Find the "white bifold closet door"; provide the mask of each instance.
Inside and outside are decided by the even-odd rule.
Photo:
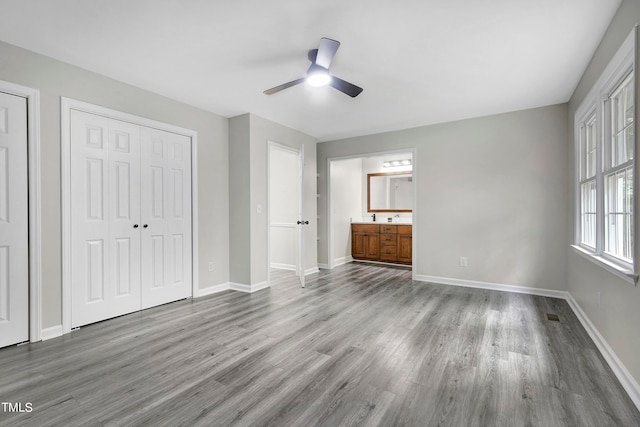
[[[71,114],[71,255],[72,328],[191,296],[191,205],[190,138],[84,112],[73,110]]]
[[[28,340],[29,314],[28,308],[29,286],[28,230],[28,169],[27,146],[27,102],[24,98],[0,92],[0,348]]]
[[[141,131],[141,186],[143,190],[141,195],[142,253],[142,308],[147,308],[191,296],[192,279],[191,204],[191,149],[189,137],[143,127]]]

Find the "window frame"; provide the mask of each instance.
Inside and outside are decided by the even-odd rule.
[[[575,174],[574,183],[575,202],[574,207],[574,242],[572,246],[576,252],[634,285],[638,283],[639,247],[636,231],[640,229],[637,211],[639,188],[637,158],[639,153],[637,132],[638,124],[638,71],[636,67],[637,57],[636,51],[638,30],[636,26],[625,40],[604,71],[576,111],[574,123]],[[604,221],[608,214],[606,189],[608,177],[631,167],[632,179],[631,232],[632,244],[630,261],[607,251],[607,227]],[[632,139],[633,158],[615,165],[612,163],[613,129],[612,98],[626,83],[631,74],[633,108]],[[595,237],[595,246],[583,239],[584,223],[583,186],[595,180],[596,198]],[[585,172],[589,158],[586,147],[587,129],[592,123],[595,127],[595,174],[587,176]]]

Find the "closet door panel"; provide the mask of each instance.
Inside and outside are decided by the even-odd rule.
[[[140,308],[140,230],[134,226],[139,223],[139,194],[140,190],[139,167],[139,129],[133,125],[74,110],[71,114],[71,245],[72,328],[135,311]]]
[[[0,92],[0,347],[15,344],[29,339],[29,302],[29,271],[28,238],[29,234],[28,213],[28,145],[27,102],[24,98]]]
[[[122,300],[128,300],[121,305],[129,306],[128,312],[140,310],[140,295],[141,291],[140,280],[140,236],[141,232],[140,219],[140,131],[138,126],[117,120],[109,120],[109,179],[110,189],[109,196],[110,216],[109,248],[111,260],[109,275],[109,280],[113,285],[115,304],[120,305]],[[134,307],[134,300],[138,301]]]
[[[142,221],[146,226],[142,232],[142,307],[146,308],[191,296],[192,279],[191,274],[191,145],[191,138],[150,128],[143,128],[141,134],[142,159],[141,164],[142,189],[141,200],[141,211]]]

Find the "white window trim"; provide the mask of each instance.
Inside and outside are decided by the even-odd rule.
[[[638,176],[638,157],[640,153],[637,134],[638,124],[638,80],[636,40],[638,31],[636,26],[627,37],[586,97],[576,111],[574,123],[575,174],[574,179],[574,224],[574,243],[572,247],[574,251],[590,261],[632,284],[637,285],[639,277],[638,272],[638,267],[640,263],[640,245],[638,233],[640,229],[640,215],[637,208],[640,180]],[[624,262],[607,254],[604,250],[603,236],[604,218],[604,203],[603,138],[606,131],[604,124],[605,110],[605,102],[613,91],[632,69],[634,73],[634,129],[635,149],[633,164],[633,202],[634,206],[633,225],[634,234],[633,265]],[[596,250],[581,243],[581,203],[580,184],[582,180],[581,173],[581,126],[596,110],[597,151],[596,158],[598,172],[596,178],[597,205],[599,210],[596,237]]]

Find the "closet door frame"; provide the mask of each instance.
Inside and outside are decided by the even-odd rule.
[[[71,110],[76,110],[138,125],[174,133],[191,138],[191,225],[192,257],[191,261],[192,279],[191,295],[193,296],[198,288],[198,222],[197,149],[197,132],[192,130],[149,119],[65,97],[61,97],[61,146],[62,190],[62,334],[70,333],[72,324],[71,315],[72,290],[71,279],[71,214],[70,210],[71,202],[71,180],[70,175],[71,157]]]
[[[41,270],[42,266],[41,255],[41,217],[40,148],[40,94],[39,90],[9,82],[0,80],[0,91],[27,99],[27,140],[28,184],[29,193],[28,202],[28,227],[29,287],[29,342],[36,342],[42,340],[42,333]]]

